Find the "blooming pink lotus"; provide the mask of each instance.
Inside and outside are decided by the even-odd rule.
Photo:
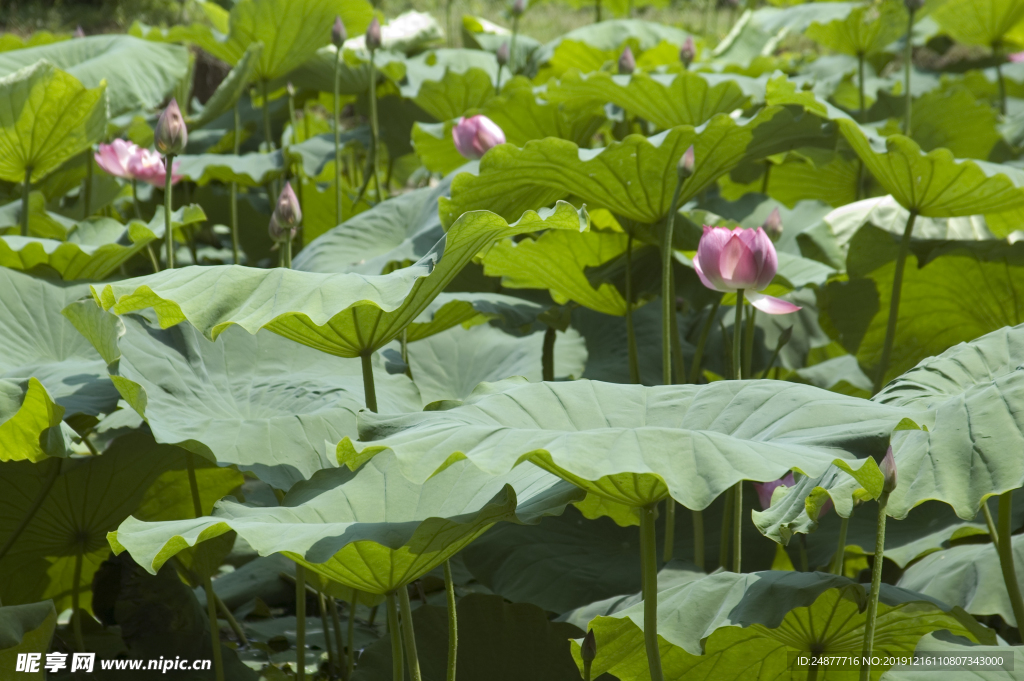
[[[797,311],[802,308],[787,301],[759,293],[771,283],[777,271],[777,255],[772,241],[761,227],[755,229],[715,227],[705,226],[694,262],[694,267],[704,285],[719,292],[736,292],[742,289],[747,300],[756,308],[769,314],[784,314]]]
[[[461,119],[453,129],[453,137],[456,148],[465,158],[473,160],[479,159],[490,149],[507,141],[501,128],[490,119],[482,114]]]
[[[116,139],[110,144],[101,144],[98,151],[94,156],[96,162],[104,171],[113,176],[131,180],[140,180],[161,188],[165,186],[166,168],[160,155],[153,151],[139,147],[133,143],[122,139]],[[176,184],[182,177],[172,173],[172,184]],[[179,164],[175,163],[175,171]]]

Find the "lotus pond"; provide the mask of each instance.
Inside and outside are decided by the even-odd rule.
[[[556,0],[479,6],[449,1],[423,12],[353,0],[188,0],[160,26],[137,21],[118,32],[0,32],[0,679],[156,678],[157,672],[115,670],[109,661],[201,660],[208,668],[165,670],[166,678],[207,680],[484,681],[892,681],[1024,679],[1024,170],[1024,3],[1019,0],[703,1]],[[95,669],[70,668],[91,653]]]

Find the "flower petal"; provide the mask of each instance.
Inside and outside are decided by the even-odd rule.
[[[786,314],[798,311],[802,308],[787,301],[774,297],[752,291],[745,294],[747,299],[756,309],[769,314]]]
[[[702,283],[709,289],[721,291],[704,273],[701,268],[700,262],[698,258],[694,258],[693,261],[694,268]]]
[[[734,289],[754,289],[757,281],[758,269],[753,250],[749,248],[742,236],[734,231],[722,252],[719,262],[722,278]]]

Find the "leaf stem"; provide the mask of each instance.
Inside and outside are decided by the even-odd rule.
[[[220,597],[214,591],[213,595],[218,610],[228,623],[238,639],[241,646],[246,647],[249,643],[243,629],[231,611]]]
[[[862,663],[860,671],[860,681],[869,681],[871,668],[869,664],[863,664],[863,659],[872,656],[873,643],[884,558],[884,551],[886,520],[886,509],[889,496],[889,492],[884,491],[878,500],[878,512],[876,530],[876,539],[872,570],[872,581],[866,611],[866,623],[862,651]]]
[[[21,219],[21,236],[26,238],[29,234],[29,196],[31,188],[31,167],[26,167],[23,188]]]
[[[544,334],[542,352],[542,381],[554,381],[554,351],[556,339],[556,331],[552,326],[547,326]]]
[[[1024,601],[1016,574],[1012,542],[1012,512],[1013,494],[1012,490],[999,495],[998,514],[998,534],[999,540],[996,544],[1001,569],[1018,630],[1024,630]]]
[[[4,557],[31,522],[49,494],[61,472],[62,466],[59,459],[54,459],[49,462],[52,469],[45,480],[36,497],[17,526],[7,539],[0,551],[0,561]]]
[[[718,298],[712,305],[702,328],[700,336],[697,344],[689,379],[689,383],[693,384],[697,384],[699,380],[703,356],[711,328],[717,316],[721,303],[721,298]]]
[[[305,640],[306,608],[305,567],[297,563],[295,567],[296,629],[296,677],[298,681],[305,681],[305,655],[306,649]]]
[[[641,560],[643,575],[642,595],[644,604],[644,637],[651,681],[664,681],[657,632],[657,597],[658,593],[657,576],[658,575],[655,518],[657,511],[657,502],[641,507]]]
[[[743,378],[752,378],[753,369],[752,362],[753,348],[754,344],[756,308],[751,305],[746,305],[746,333],[744,340]]]
[[[217,681],[224,681],[224,672],[220,640],[219,629],[216,612],[216,596],[213,589],[211,580],[209,576],[203,576],[203,584],[207,602],[207,613],[211,634],[212,649],[214,660],[215,673]],[[199,518],[204,516],[196,475],[193,452],[186,452],[187,470],[195,518]],[[170,187],[169,177],[165,187]],[[167,166],[171,167],[169,156]]]
[[[83,202],[83,220],[89,218],[92,214],[91,205],[94,170],[93,166],[94,162],[92,147],[90,146],[86,153],[86,175]]]
[[[513,16],[513,21],[512,34],[510,42],[509,59],[508,65],[510,76],[514,77],[517,71],[515,67],[516,57],[516,43],[518,34],[519,18],[518,16]]]
[[[322,591],[317,591],[318,601],[322,629],[323,627],[325,647],[328,658],[328,663],[331,674],[334,674],[336,669],[338,669],[338,659],[335,654],[330,635],[331,631],[328,621],[328,617],[326,599]],[[337,654],[341,654],[340,648]]]
[[[999,89],[1000,101],[1000,113],[1005,117],[1007,110],[1007,97],[1005,81],[1002,69],[1002,64],[997,61],[996,66],[996,70]]]
[[[404,665],[403,658],[402,637],[400,629],[398,607],[396,601],[396,594],[393,590],[386,595],[388,629],[390,634],[392,649],[392,679],[395,681],[403,681],[404,677]],[[404,590],[404,586],[399,588]]]
[[[662,250],[662,352],[663,385],[672,385],[672,337],[671,328],[675,301],[674,291],[672,291],[672,260],[674,223],[684,179],[680,177],[677,182],[670,206],[663,235]]]
[[[849,523],[849,517],[841,519],[841,523],[837,545],[837,551],[834,557],[830,570],[832,574],[843,575],[845,566],[845,549]]]
[[[174,269],[174,245],[172,221],[172,171],[174,154],[167,154],[165,158],[165,165],[164,205],[165,213],[165,241],[167,265],[167,270]]]
[[[240,264],[240,252],[238,226],[238,186],[235,181],[230,184],[230,214],[232,243],[233,263],[236,265]],[[236,157],[239,155],[240,147],[240,117],[238,103],[236,100],[233,111],[234,119],[233,152]]]
[[[986,500],[982,505],[982,511],[984,515],[987,527],[990,535],[990,539],[993,545],[998,545],[999,534],[994,520]]]
[[[865,81],[865,55],[862,51],[857,53],[858,63],[859,108],[858,122],[863,124],[866,110]]]
[[[364,388],[364,392],[366,407],[372,411],[377,413],[377,403],[376,398],[372,364],[372,353],[365,353],[361,356],[362,366],[362,373]]]
[[[884,342],[880,361],[873,387],[873,393],[878,393],[884,385],[895,337],[897,325],[903,277],[912,234],[918,211],[911,209],[899,248],[895,267],[889,314]]]
[[[412,681],[422,681],[422,677],[418,658],[412,614],[410,601],[407,586],[402,586],[397,590],[401,615],[401,623],[408,668]]]
[[[447,601],[448,619],[448,660],[446,681],[456,681],[457,653],[458,646],[457,639],[457,622],[456,599],[453,579],[449,559],[443,563]]]
[[[676,509],[676,503],[674,499],[670,497],[665,500],[664,546],[663,547],[663,562],[668,563],[673,559]]]
[[[595,0],[595,22],[602,22],[602,0]]]
[[[348,679],[350,675],[346,675],[347,660],[348,656],[345,649],[336,599],[332,596],[327,596],[327,605],[333,628],[335,648],[337,651],[337,661],[336,672],[342,679]]]
[[[84,555],[83,557],[84,548],[80,539],[76,555],[73,577],[72,596],[72,616],[73,632],[76,649],[80,652],[85,652],[85,648],[81,625],[80,589],[81,575]]]
[[[724,493],[722,523],[720,533],[720,541],[719,566],[723,569],[727,569],[729,553],[730,529],[732,525],[733,497],[735,493],[735,488],[731,487]]]
[[[627,335],[627,347],[630,382],[634,384],[640,383],[638,354],[633,312],[634,300],[633,292],[632,259],[633,237],[630,233],[627,239],[626,264],[626,280],[625,284],[626,296],[626,312],[625,316]]]
[[[913,53],[912,36],[915,17],[915,10],[912,6],[909,10],[909,18],[906,36],[905,54],[904,58],[905,64],[905,108],[903,130],[903,134],[910,137],[912,129],[912,110],[911,77]]]
[[[704,532],[703,513],[699,510],[691,510],[694,542],[694,562],[702,572],[705,570],[705,547]]]
[[[348,613],[347,632],[347,644],[348,644],[346,661],[347,667],[347,678],[351,679],[354,673],[356,650],[354,639],[356,613],[359,591],[354,589],[352,591],[350,608]]]

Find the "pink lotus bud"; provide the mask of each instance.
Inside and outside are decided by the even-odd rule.
[[[1024,52],[1018,52],[1016,53],[1012,53],[1007,55],[1007,61],[1016,63],[1024,62]]]
[[[692,36],[688,36],[686,40],[680,48],[680,59],[687,69],[696,57],[696,48]]]
[[[510,47],[508,42],[503,42],[496,52],[496,59],[499,66],[504,66],[508,64],[510,59]]]
[[[527,0],[514,0],[511,12],[514,17],[518,17],[522,15],[525,11],[527,7]]]
[[[505,143],[506,139],[502,129],[490,119],[482,114],[461,119],[452,131],[455,145],[460,154],[466,158],[473,160],[482,158],[487,151],[496,146]]]
[[[682,181],[692,176],[695,168],[695,150],[692,144],[681,157],[677,165],[677,171],[680,181]]]
[[[290,182],[287,182],[279,195],[273,216],[281,228],[291,230],[294,236],[294,234],[302,220],[302,211],[297,197],[291,186]]]
[[[621,74],[631,74],[635,71],[636,63],[634,56],[629,46],[626,46],[623,51],[618,61],[618,72]]]
[[[592,629],[589,629],[581,645],[581,657],[584,662],[592,662],[596,658],[597,652],[596,638]]]
[[[86,35],[81,25],[78,25],[72,35],[73,38],[84,38]]]
[[[694,267],[703,284],[708,288],[722,292],[735,292],[743,289],[748,301],[756,308],[769,314],[783,314],[797,311],[801,308],[786,301],[759,293],[770,284],[777,271],[777,256],[773,243],[762,228],[752,229],[705,226],[694,261]]]
[[[768,509],[771,505],[771,500],[775,489],[781,486],[792,487],[795,483],[794,473],[791,471],[779,479],[774,481],[758,483],[753,483],[762,509]]]
[[[333,25],[331,34],[332,42],[339,50],[347,39],[347,32],[343,22],[340,16],[337,16]]]
[[[778,241],[783,232],[783,226],[780,212],[776,206],[772,211],[762,226],[766,233],[772,241]]]
[[[365,36],[365,42],[366,46],[371,52],[380,48],[382,43],[381,25],[377,17],[375,16],[367,29]]]
[[[897,470],[891,445],[881,463],[880,469],[884,476],[883,491],[890,494],[897,486]]]
[[[177,155],[183,152],[187,144],[187,130],[183,116],[176,100],[172,98],[170,103],[160,116],[154,132],[155,146],[158,151],[165,155]]]

